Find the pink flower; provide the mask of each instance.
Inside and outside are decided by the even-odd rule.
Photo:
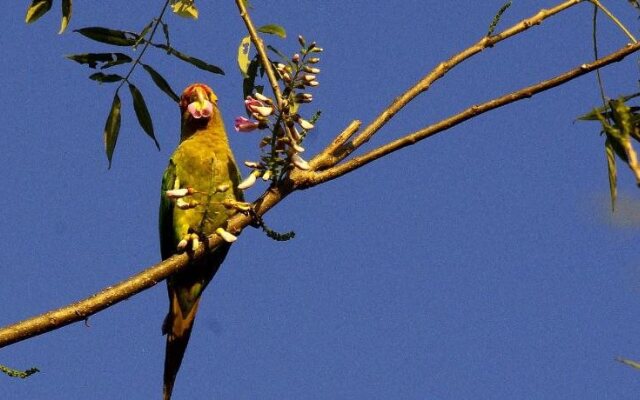
[[[196,119],[205,118],[209,118],[213,111],[213,106],[211,102],[206,99],[203,103],[197,102],[193,102],[189,104],[187,108],[192,117]]]
[[[254,114],[257,114],[263,117],[267,117],[273,113],[273,107],[267,106],[262,102],[250,96],[247,96],[245,103],[247,110]]]
[[[258,128],[259,123],[257,121],[253,121],[241,116],[235,118],[234,126],[236,131],[241,132],[250,132]]]

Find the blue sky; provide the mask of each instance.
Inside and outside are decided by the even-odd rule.
[[[278,244],[252,228],[244,232],[206,293],[174,393],[174,399],[373,399],[638,398],[640,372],[613,361],[619,355],[640,360],[640,270],[636,245],[640,224],[639,197],[630,172],[620,168],[620,211],[610,215],[603,141],[595,124],[572,122],[599,101],[594,76],[585,76],[559,88],[480,117],[325,185],[292,195],[266,216],[273,228],[297,232],[295,240]],[[86,80],[91,71],[62,57],[67,54],[111,50],[70,32],[58,37],[58,9],[30,27],[22,23],[28,1],[7,3],[2,14],[0,97],[0,158],[3,162],[0,287],[4,306],[0,326],[85,297],[159,261],[157,214],[161,174],[179,136],[179,112],[140,70],[132,78],[145,95],[162,149],[159,153],[137,125],[127,93],[123,92],[123,124],[111,171],[107,169],[101,135],[115,87]],[[255,1],[256,24],[279,23],[288,28],[289,40],[270,39],[283,50],[294,51],[299,32],[324,47],[319,86],[307,113],[322,109],[323,116],[305,147],[313,155],[355,117],[366,122],[436,64],[479,39],[503,1],[422,2],[315,2]],[[0,399],[143,399],[160,397],[164,351],[160,327],[167,309],[166,288],[161,284],[80,323],[0,350],[0,363],[18,368],[39,367],[42,372],[24,381],[0,376]],[[486,52],[460,66],[403,111],[369,145],[375,146],[477,103],[570,69],[591,59],[591,6],[584,4]],[[228,129],[243,110],[241,80],[234,57],[244,29],[231,2],[200,2],[201,20],[194,22],[168,16],[174,47],[223,67],[227,76],[214,76],[150,51],[147,61],[165,75],[178,92],[194,81],[206,82],[216,90]],[[109,2],[76,2],[70,29],[96,25],[140,31],[161,6],[117,0]],[[604,70],[605,85],[611,97],[632,92],[637,75],[635,57]],[[238,160],[256,159],[258,137],[229,132]],[[502,28],[554,2],[517,2],[503,20]],[[601,25],[602,54],[622,46],[626,39],[606,22]],[[636,16],[624,1],[605,3],[635,30]],[[250,199],[261,193],[259,188],[247,192]]]

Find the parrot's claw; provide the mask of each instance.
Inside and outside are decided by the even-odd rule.
[[[184,236],[182,240],[178,243],[177,248],[179,252],[183,252],[187,250],[196,251],[200,244],[200,239],[198,234],[194,233],[189,233]],[[191,244],[190,250],[189,248],[189,244]]]

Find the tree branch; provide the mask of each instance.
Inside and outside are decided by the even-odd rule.
[[[467,120],[489,111],[520,100],[531,97],[536,94],[550,89],[570,81],[576,78],[615,62],[622,60],[627,56],[640,50],[640,43],[628,44],[619,50],[588,64],[584,64],[555,77],[502,96],[478,105],[474,105],[459,113],[375,149],[363,155],[323,171],[295,171],[295,182],[303,187],[311,187],[342,176],[375,160],[407,146],[412,145],[424,139],[451,128]]]
[[[327,168],[334,165],[341,161],[365,143],[405,106],[419,95],[430,88],[433,83],[446,75],[446,73],[466,60],[488,48],[492,47],[502,41],[525,31],[533,26],[541,24],[545,20],[586,0],[569,0],[549,9],[542,9],[531,17],[523,20],[498,34],[491,36],[485,36],[476,43],[441,63],[413,86],[397,98],[383,111],[353,140],[349,143],[340,143],[338,147],[341,151],[337,154],[328,155],[324,159],[316,161],[316,165]]]
[[[314,167],[331,167],[324,170],[303,171],[299,169],[292,170],[289,176],[276,186],[269,188],[254,204],[255,213],[260,217],[295,190],[308,188],[341,176],[383,156],[424,139],[483,113],[560,85],[596,69],[620,60],[640,49],[640,44],[629,45],[592,63],[583,65],[551,79],[467,109],[458,114],[422,129],[342,164],[335,165],[352,151],[350,144],[361,145],[404,106],[422,91],[426,90],[432,82],[444,75],[449,69],[485,48],[526,29],[533,23],[539,23],[546,18],[582,1],[572,0],[563,3],[549,10],[542,10],[535,16],[495,36],[485,38],[476,44],[441,65],[397,100],[351,142],[346,143],[358,130],[361,121],[354,121],[341,133],[314,160]],[[197,259],[223,242],[215,233],[208,238],[208,246],[202,245],[193,253],[176,255],[145,270],[113,286],[108,287],[86,299],[5,327],[0,328],[0,348],[59,328],[83,320],[94,314],[157,284],[172,274],[188,267],[191,259]],[[241,0],[235,0],[257,48],[267,72],[273,73],[269,78],[275,93],[280,93],[276,79],[261,42],[248,16]],[[236,234],[253,221],[250,215],[238,214],[229,219],[228,230]],[[343,154],[347,144],[347,155]]]

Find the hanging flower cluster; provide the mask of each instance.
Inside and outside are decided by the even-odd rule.
[[[234,127],[237,132],[267,131],[270,133],[261,139],[260,146],[262,153],[260,161],[246,161],[245,165],[253,170],[247,178],[239,184],[239,188],[244,190],[252,186],[260,176],[265,181],[277,182],[289,170],[294,166],[307,171],[310,167],[300,154],[305,151],[302,143],[308,132],[314,128],[314,123],[320,113],[318,113],[308,121],[299,114],[300,105],[313,102],[313,95],[306,91],[319,85],[317,77],[321,70],[315,66],[320,60],[316,55],[324,50],[313,42],[308,45],[303,37],[299,35],[298,40],[301,46],[301,52],[274,64],[278,78],[284,87],[282,93],[282,104],[278,105],[275,101],[256,90],[245,99],[245,107],[249,117],[239,116],[235,119]]]

